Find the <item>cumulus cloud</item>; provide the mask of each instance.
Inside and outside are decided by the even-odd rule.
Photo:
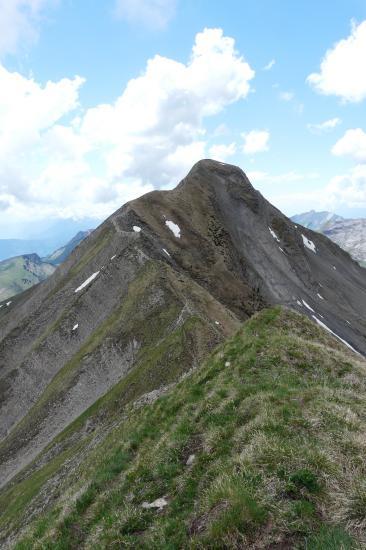
[[[15,53],[20,43],[31,42],[37,39],[39,22],[43,12],[48,7],[55,4],[58,0],[0,0],[0,56],[10,53]]]
[[[206,29],[197,35],[189,62],[185,64],[158,55],[148,61],[146,71],[139,77],[130,81],[123,93],[113,105],[101,105],[87,111],[80,131],[97,147],[108,145],[112,149],[106,156],[108,175],[112,178],[126,177],[140,179],[143,183],[161,186],[177,181],[204,150],[202,143],[204,133],[203,120],[222,111],[228,105],[246,97],[250,87],[249,82],[254,76],[253,70],[235,50],[234,40],[224,36],[221,29]],[[178,155],[176,165],[172,160]]]
[[[246,154],[256,154],[256,153],[268,151],[269,147],[268,141],[269,143],[270,133],[266,130],[253,130],[247,133],[243,133],[242,136],[244,140],[243,151]]]
[[[113,103],[98,105],[83,111],[79,105],[79,91],[84,81],[79,77],[52,82],[42,85],[17,73],[13,73],[0,66],[0,202],[9,217],[96,217],[103,218],[126,201],[156,187],[165,188],[176,184],[185,174],[194,162],[207,155],[205,119],[219,113],[229,105],[248,96],[254,72],[242,56],[236,51],[234,40],[224,36],[221,29],[207,29],[197,34],[189,60],[185,63],[157,55],[148,61],[144,73],[129,82]],[[230,155],[232,147],[216,150],[222,155]]]
[[[336,117],[331,119],[330,119],[318,124],[307,124],[307,128],[313,133],[322,134],[330,131],[340,124],[342,122],[340,118]]]
[[[234,155],[236,151],[236,145],[234,142],[230,144],[216,144],[210,147],[209,152],[209,156],[214,160],[225,162],[228,158]]]
[[[332,148],[332,153],[337,156],[349,156],[353,158],[356,162],[366,162],[366,134],[360,127],[355,129],[350,129],[346,131],[342,138],[340,138]]]
[[[148,27],[156,29],[161,29],[165,27],[175,14],[176,6],[176,0],[116,0],[115,9],[115,13],[117,17],[126,20],[131,23],[141,23]]]
[[[348,173],[334,177],[327,186],[326,191],[328,199],[333,206],[346,205],[347,207],[364,208],[366,207],[366,164],[360,164],[351,169]]]
[[[366,20],[358,25],[353,23],[351,33],[346,39],[339,41],[330,49],[326,53],[321,63],[320,69],[319,73],[313,73],[308,76],[307,81],[313,86],[316,91],[326,95],[335,95],[348,102],[359,102],[366,98],[366,74],[365,67],[366,45]]]

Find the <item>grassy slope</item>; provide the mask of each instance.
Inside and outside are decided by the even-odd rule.
[[[312,323],[298,314],[275,308],[256,315],[231,339],[217,350],[201,367],[152,404],[137,408],[131,405],[116,414],[106,437],[87,452],[85,444],[76,438],[73,448],[60,449],[51,462],[0,496],[1,527],[18,522],[36,508],[31,500],[36,494],[50,488],[57,472],[69,462],[78,445],[85,445],[83,458],[71,474],[63,476],[57,494],[54,490],[46,513],[37,518],[17,548],[184,548],[295,548],[322,549],[357,548],[365,545],[366,504],[365,457],[366,425],[365,363]],[[95,406],[63,433],[54,444],[59,445],[95,414]],[[142,508],[142,503],[151,501],[164,496],[169,504],[161,510]],[[89,435],[89,443],[99,435],[97,430]],[[195,458],[190,466],[186,461],[192,454]],[[113,402],[119,401],[114,392]]]
[[[0,265],[0,301],[13,296],[27,289],[45,279],[52,273],[53,266],[45,263],[44,265],[40,264],[34,267],[37,272],[35,273],[26,269],[26,260],[21,256],[1,262]],[[32,261],[30,267],[32,270]]]

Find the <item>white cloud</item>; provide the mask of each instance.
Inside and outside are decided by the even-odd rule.
[[[329,201],[333,207],[339,205],[346,205],[347,207],[364,208],[366,207],[366,165],[362,164],[356,166],[346,174],[334,177],[327,186],[326,193]]]
[[[113,105],[101,105],[87,112],[82,123],[81,132],[94,142],[95,147],[110,146],[112,151],[107,155],[108,172],[110,177],[117,178],[123,177],[139,178],[146,184],[161,185],[175,183],[190,166],[193,159],[192,155],[186,156],[186,161],[175,167],[166,161],[178,148],[189,147],[189,151],[202,151],[201,145],[193,146],[194,142],[200,144],[204,133],[203,122],[204,118],[218,113],[226,106],[247,96],[254,73],[248,64],[236,52],[233,38],[224,37],[221,29],[206,29],[197,35],[190,60],[186,65],[164,57],[156,56],[148,61],[147,68],[143,75],[130,81],[123,93]]]
[[[205,119],[222,111],[227,106],[248,96],[254,72],[247,62],[236,52],[234,39],[224,36],[221,29],[206,29],[197,35],[190,58],[186,64],[158,55],[148,61],[145,71],[137,78],[130,80],[120,96],[112,104],[102,104],[83,111],[79,105],[79,90],[83,80],[79,77],[48,83],[44,86],[0,66],[0,204],[9,220],[48,217],[105,217],[126,201],[156,187],[165,188],[177,184],[194,162],[207,155]]]
[[[355,129],[350,129],[346,131],[342,138],[340,138],[332,148],[332,153],[337,156],[351,156],[355,161],[360,162],[366,162],[366,134],[360,127]]]
[[[236,151],[236,145],[233,141],[233,143],[227,145],[225,144],[216,144],[210,147],[209,152],[209,157],[214,160],[225,162],[228,158],[234,155]]]
[[[340,124],[342,122],[340,118],[335,117],[335,118],[330,119],[318,124],[307,124],[307,128],[313,133],[317,133],[319,134],[324,133],[330,131]]]
[[[366,47],[366,20],[358,25],[353,24],[351,34],[345,39],[341,40],[326,52],[325,56],[322,60],[319,73],[313,73],[309,75],[307,81],[319,92],[326,95],[335,95],[341,98],[345,101],[354,102],[358,102],[366,98],[366,73],[365,69]]]
[[[279,94],[279,98],[283,101],[289,102],[290,101],[294,99],[294,94],[295,93],[286,91],[284,92],[280,92]]]
[[[15,53],[20,43],[22,44],[34,41],[38,36],[38,29],[39,23],[45,8],[55,4],[58,0],[0,0],[0,56],[10,53]]]
[[[268,142],[270,137],[270,133],[266,130],[253,130],[247,133],[243,133],[242,136],[244,139],[243,152],[246,154],[256,154],[256,153],[268,151],[269,147]]]
[[[267,64],[263,67],[264,72],[265,71],[267,71],[272,69],[276,62],[275,59],[273,59]]]
[[[176,6],[176,0],[116,0],[115,11],[117,17],[126,20],[131,23],[141,23],[148,27],[156,29],[161,29],[165,27],[175,14]]]

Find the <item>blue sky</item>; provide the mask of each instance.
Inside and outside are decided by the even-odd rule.
[[[240,165],[261,192],[288,215],[311,209],[329,209],[350,217],[366,216],[366,3],[362,0],[303,1],[271,0],[213,2],[205,0],[0,0],[0,238],[36,236],[51,224],[65,219],[65,225],[85,227],[98,223],[126,201],[154,188],[173,188],[196,160],[204,156]]]

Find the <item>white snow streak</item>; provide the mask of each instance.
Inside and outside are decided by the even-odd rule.
[[[326,325],[321,321],[314,315],[312,315],[312,316],[319,326],[320,326],[327,331],[333,335],[355,353],[359,355],[361,355],[358,351],[353,348],[350,344],[335,333]]]
[[[304,246],[313,252],[316,253],[316,247],[314,243],[303,234],[302,233],[302,237]]]
[[[273,228],[269,227],[268,228],[273,238],[278,242],[280,242],[280,240],[276,234],[272,229]]]
[[[133,231],[139,233],[141,230],[142,229],[138,226],[133,226]]]
[[[75,293],[79,292],[81,290],[91,283],[95,278],[99,275],[100,271],[98,271],[94,273],[86,280],[76,289],[75,288]]]
[[[164,248],[162,249],[164,253],[170,257],[171,257],[170,253]]]
[[[173,233],[175,237],[180,238],[180,229],[178,225],[173,222],[169,220],[168,220],[165,222],[168,227]]]
[[[304,300],[302,298],[302,302],[307,309],[314,313],[315,313],[315,312],[311,306]]]
[[[78,323],[74,325],[72,329],[72,331],[73,331],[77,330],[79,325],[78,324]]]

